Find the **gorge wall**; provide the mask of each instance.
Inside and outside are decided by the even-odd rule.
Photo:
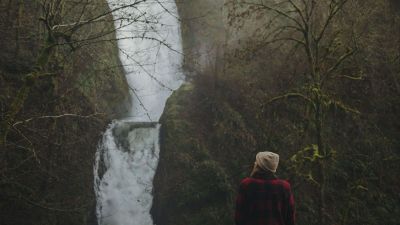
[[[70,38],[71,45],[59,40],[59,45],[52,50],[44,66],[41,70],[45,75],[34,83],[21,109],[16,115],[0,154],[0,215],[2,224],[61,224],[70,225],[95,224],[95,198],[93,188],[93,168],[95,152],[102,133],[112,118],[116,118],[125,113],[125,105],[129,103],[129,91],[118,56],[112,17],[108,15],[100,21],[79,27]],[[66,28],[60,26],[60,31],[67,31],[68,25],[80,20],[84,21],[109,11],[107,2],[102,0],[74,2],[60,1],[61,5],[48,5],[58,1],[0,1],[0,28],[3,32],[0,38],[0,100],[2,121],[12,109],[11,103],[15,101],[18,93],[23,86],[28,74],[34,71],[40,57],[48,45],[49,32],[46,28],[45,20],[55,22],[49,26],[64,24]]]

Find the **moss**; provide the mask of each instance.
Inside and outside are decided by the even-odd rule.
[[[319,188],[314,181],[321,182],[318,173],[319,167],[309,161],[315,152],[313,147],[289,160],[302,149],[315,143],[313,123],[309,121],[310,112],[303,102],[291,100],[271,104],[270,99],[292,90],[301,89],[305,82],[302,65],[303,55],[287,58],[287,47],[277,50],[271,47],[261,50],[255,37],[235,44],[227,42],[224,73],[212,74],[215,69],[206,69],[194,79],[193,84],[183,86],[168,101],[162,119],[160,162],[154,182],[154,202],[152,212],[156,224],[161,225],[219,225],[232,224],[235,189],[241,179],[249,174],[256,151],[277,151],[281,157],[278,175],[285,179],[289,178],[295,194],[298,224],[319,224]],[[329,202],[327,209],[333,223],[348,224],[397,224],[399,212],[397,176],[399,169],[398,142],[398,96],[392,77],[398,70],[398,66],[394,67],[394,60],[387,61],[379,56],[393,56],[393,35],[384,32],[392,29],[399,21],[376,4],[388,4],[375,1],[354,1],[371,8],[371,12],[380,13],[359,20],[366,24],[374,24],[369,35],[364,35],[360,41],[360,53],[351,63],[355,68],[359,67],[363,70],[370,70],[365,80],[356,85],[345,82],[327,86],[334,96],[356,105],[362,113],[362,118],[352,118],[338,111],[330,112],[324,123],[324,136],[332,154],[328,156],[327,190]],[[195,53],[197,40],[203,41],[203,35],[191,31],[191,27],[183,27],[184,46]],[[239,34],[229,37],[232,42],[253,35],[252,29],[266,20],[252,20],[241,30],[229,30]],[[185,62],[208,67],[195,56]],[[382,22],[382,18],[391,18],[392,26]],[[350,19],[343,14],[343,19]]]
[[[87,65],[76,62],[75,72],[77,77],[77,79],[75,83],[77,88],[80,92],[94,103],[98,104],[99,111],[110,113],[114,113],[118,110],[114,110],[122,104],[129,97],[129,93],[124,73],[119,61],[118,54],[118,49],[111,43],[107,43],[100,45],[92,45],[86,57],[91,59],[92,63]]]
[[[71,67],[73,76],[75,80],[74,85],[77,89],[97,107],[97,111],[111,115],[115,118],[115,114],[120,114],[127,110],[125,107],[130,95],[123,68],[119,60],[119,52],[116,41],[105,41],[89,45],[84,47],[78,51],[72,56],[71,60],[67,66]],[[114,29],[114,24],[106,21],[101,23],[96,23],[85,29],[81,32],[77,34],[77,38],[84,38],[90,35],[103,33]],[[101,13],[106,5],[102,7],[97,7],[90,11],[87,16],[94,16]],[[111,33],[101,38],[103,39],[115,40],[115,33]]]
[[[168,101],[163,115],[161,119],[162,126],[161,131],[161,149],[160,162],[154,182],[154,191],[155,197],[152,211],[156,224],[160,224],[193,225],[197,224],[208,225],[220,225],[222,220],[231,221],[231,211],[225,211],[226,207],[230,204],[232,188],[224,168],[218,161],[214,160],[207,146],[205,146],[201,136],[191,120],[186,117],[188,104],[191,98],[193,87],[191,84],[185,84],[170,97]]]
[[[98,142],[110,119],[121,114],[129,97],[129,91],[118,55],[117,43],[108,41],[72,50],[64,45],[57,46],[48,58],[45,66],[40,65],[41,69],[54,75],[42,78],[33,84],[22,109],[15,117],[15,121],[33,120],[21,124],[15,129],[10,130],[7,140],[6,150],[2,149],[0,155],[1,160],[0,169],[3,175],[0,181],[0,208],[3,224],[66,224],[70,225],[95,224],[94,206],[95,200],[93,189],[93,161]],[[10,111],[11,103],[22,84],[21,79],[32,71],[46,40],[46,33],[39,18],[43,12],[39,1],[22,1],[0,1],[0,28],[3,32],[0,38],[0,103],[0,118],[4,119],[5,113]],[[81,31],[75,33],[74,40],[113,29],[113,23],[107,19],[102,22],[83,27]],[[65,23],[74,22],[81,15],[82,5],[66,2],[67,9],[62,19]],[[103,0],[90,1],[84,16],[89,17],[100,14],[108,10],[107,2]],[[67,114],[92,115],[100,113],[105,116],[45,118],[37,119],[38,117]],[[112,39],[115,34],[111,33],[103,38]]]

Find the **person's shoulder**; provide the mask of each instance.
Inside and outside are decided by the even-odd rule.
[[[249,177],[245,177],[247,178],[242,179],[240,183],[240,187],[245,188],[246,188],[251,185],[251,184],[255,182],[254,178]]]
[[[253,179],[251,177],[247,177],[243,179],[242,179],[240,183],[242,185],[248,185],[248,184],[253,182]]]
[[[284,189],[289,190],[291,189],[291,185],[289,181],[287,180],[281,179],[277,179],[278,182]]]

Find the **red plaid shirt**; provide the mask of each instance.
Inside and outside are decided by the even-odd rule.
[[[287,181],[275,178],[269,178],[259,174],[253,177],[243,179],[240,185],[239,191],[236,202],[236,206],[235,219],[236,225],[295,225],[294,199],[290,185]]]

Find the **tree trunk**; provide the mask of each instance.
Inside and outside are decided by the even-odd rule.
[[[316,107],[316,112],[315,116],[316,128],[317,144],[319,153],[323,158],[319,160],[319,215],[319,225],[327,225],[326,214],[326,167],[325,163],[326,152],[322,136],[322,119],[321,100],[320,96],[317,96]]]

